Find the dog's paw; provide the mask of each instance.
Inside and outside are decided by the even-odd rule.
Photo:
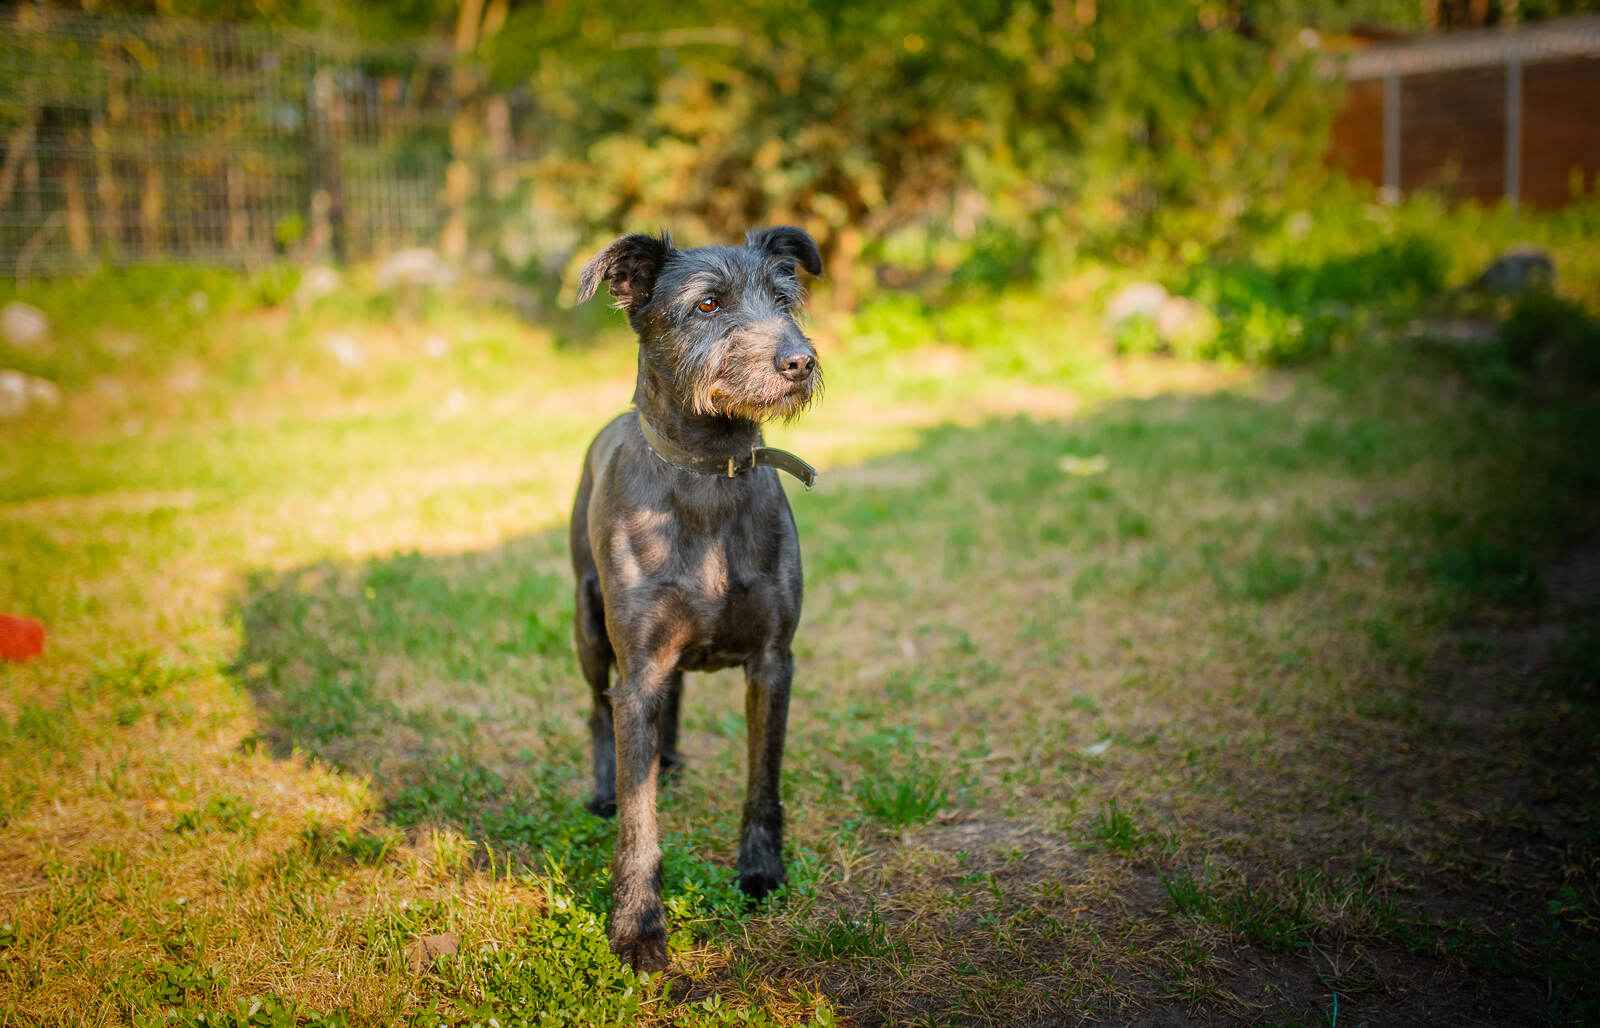
[[[786,877],[782,866],[778,865],[775,869],[769,868],[741,870],[738,877],[738,887],[749,898],[755,900],[761,899],[784,884]]]
[[[666,933],[662,928],[637,932],[614,933],[611,939],[611,948],[621,961],[638,973],[663,972],[668,966]]]
[[[784,884],[786,877],[781,851],[781,827],[751,822],[744,827],[737,863],[739,888],[751,899],[759,900]]]
[[[615,798],[608,796],[594,796],[585,802],[585,807],[590,813],[603,818],[609,818],[615,816],[617,808]]]

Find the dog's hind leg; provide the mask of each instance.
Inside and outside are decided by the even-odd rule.
[[[670,777],[683,763],[677,744],[679,733],[681,701],[684,685],[683,672],[677,670],[669,678],[666,684],[658,716],[659,760],[662,779]]]
[[[616,757],[611,700],[608,692],[611,667],[614,661],[614,654],[605,630],[602,599],[597,578],[592,572],[581,579],[577,587],[575,619],[575,640],[581,671],[591,690],[593,706],[590,721],[593,760],[594,790],[587,804],[588,810],[602,817],[612,816],[616,810]]]
[[[786,647],[769,649],[747,662],[748,785],[737,865],[739,886],[748,896],[759,898],[781,885],[786,878],[782,858],[783,815],[779,790],[793,663],[792,655]]]

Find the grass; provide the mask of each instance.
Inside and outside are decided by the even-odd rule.
[[[866,958],[891,962],[906,955],[906,947],[893,941],[877,912],[874,908],[863,917],[853,917],[841,912],[821,924],[800,924],[795,926],[793,944],[800,953],[809,958],[825,961],[852,958]]]
[[[304,307],[282,271],[251,278],[186,271],[48,285],[31,294],[59,325],[54,350],[0,358],[62,381],[66,403],[0,434],[0,610],[41,617],[52,630],[45,658],[0,669],[0,1006],[18,1023],[580,1023],[1008,1022],[1177,1017],[1302,1023],[1363,1020],[1584,1020],[1600,1001],[1584,968],[1600,937],[1592,544],[1600,482],[1581,442],[1600,430],[1588,387],[1537,362],[1455,354],[1374,334],[1293,372],[1117,355],[1089,308],[1045,293],[947,308],[919,341],[916,310],[885,304],[850,319],[822,310],[813,326],[830,373],[827,403],[772,438],[825,468],[817,491],[792,495],[806,556],[807,594],[785,781],[791,883],[752,908],[733,884],[744,758],[742,682],[727,674],[691,678],[685,705],[685,769],[662,794],[664,889],[673,927],[671,972],[643,981],[616,965],[603,938],[614,827],[585,813],[586,701],[571,655],[565,518],[583,445],[631,392],[631,347],[600,314],[534,326],[466,294],[384,296],[357,273],[346,293]],[[415,940],[442,933],[459,941],[454,955],[414,965]],[[340,362],[329,334],[359,341],[360,366]],[[984,310],[1005,312],[1005,331],[986,338]]]
[[[924,823],[932,819],[948,802],[948,796],[936,776],[919,768],[902,773],[862,779],[857,788],[857,797],[865,813],[889,826],[903,827]]]

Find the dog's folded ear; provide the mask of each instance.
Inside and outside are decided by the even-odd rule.
[[[819,275],[823,272],[819,248],[811,236],[804,230],[793,226],[775,226],[752,230],[747,235],[745,243],[767,253],[792,259],[812,275]]]
[[[594,296],[602,280],[624,310],[632,313],[648,302],[657,277],[672,248],[670,239],[664,231],[659,237],[640,234],[633,234],[618,239],[589,261],[580,272],[577,302],[581,304]]]

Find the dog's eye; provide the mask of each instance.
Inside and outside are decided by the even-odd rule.
[[[720,304],[716,297],[708,296],[699,301],[697,305],[697,310],[702,313],[708,315],[717,313],[721,309]]]

